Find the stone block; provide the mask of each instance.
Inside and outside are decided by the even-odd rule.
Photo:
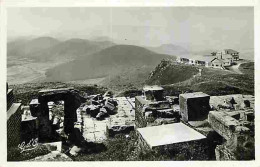
[[[194,92],[196,93],[192,93],[180,94],[179,103],[180,101],[180,113],[183,121],[187,122],[190,121],[194,121],[203,120],[207,118],[210,108],[209,104],[210,96],[204,93],[200,92]]]

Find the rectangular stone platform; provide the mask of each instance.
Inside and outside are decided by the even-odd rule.
[[[170,145],[178,143],[181,143],[193,141],[206,139],[206,137],[193,129],[182,123],[172,123],[174,124],[170,124],[157,126],[150,127],[140,128],[137,129],[138,132],[149,147],[152,149],[156,147]]]

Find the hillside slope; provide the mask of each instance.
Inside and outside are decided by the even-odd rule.
[[[246,68],[247,72],[243,74],[236,74],[229,71],[222,70],[203,67],[199,67],[201,70],[202,68],[202,75],[194,77],[192,76],[197,73],[198,67],[183,65],[174,63],[168,61],[164,61],[160,63],[150,75],[149,79],[146,82],[146,84],[157,84],[162,85],[166,90],[166,94],[173,95],[179,95],[180,93],[189,92],[201,91],[206,93],[210,95],[238,94],[238,93],[254,95],[254,69],[253,67],[254,63],[245,64],[241,67]]]
[[[158,54],[141,47],[130,45],[117,45],[101,50],[101,51],[88,56],[84,56],[74,60],[68,63],[63,64],[51,69],[46,72],[47,81],[64,81],[85,79],[101,77],[105,77],[109,75],[115,75],[135,69],[141,67],[154,67],[163,59],[169,58],[171,56],[160,54]]]
[[[162,85],[173,84],[175,83],[184,81],[191,78],[194,75],[198,73],[198,67],[186,65],[179,64],[169,61],[161,61],[161,62],[151,73],[146,83],[150,85],[156,84],[157,85]]]

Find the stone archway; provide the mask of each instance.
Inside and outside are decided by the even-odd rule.
[[[43,90],[39,92],[38,101],[39,102],[37,114],[34,112],[38,118],[39,122],[39,140],[43,141],[47,140],[51,138],[52,132],[51,124],[49,120],[49,113],[48,102],[53,101],[64,101],[64,132],[68,135],[70,135],[74,133],[74,124],[77,120],[77,115],[76,111],[78,107],[80,107],[82,101],[82,97],[79,94],[79,92],[71,88],[66,88],[62,89],[57,89]]]

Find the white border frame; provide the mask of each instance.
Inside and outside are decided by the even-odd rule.
[[[6,18],[7,12],[7,8],[12,7],[146,7],[159,6],[163,7],[170,6],[178,7],[191,6],[205,7],[210,6],[254,6],[254,29],[255,67],[255,101],[260,103],[259,95],[260,91],[259,84],[260,80],[259,75],[260,66],[258,66],[260,62],[260,11],[260,1],[256,0],[184,0],[136,0],[85,0],[0,0],[0,73],[0,112],[0,128],[1,132],[0,141],[1,150],[0,157],[0,167],[19,166],[23,166],[27,167],[30,165],[47,166],[55,166],[59,165],[66,166],[113,166],[113,167],[118,166],[147,166],[151,167],[156,166],[184,166],[182,167],[191,166],[196,166],[200,167],[207,166],[239,166],[244,167],[248,166],[252,167],[256,166],[260,166],[259,160],[260,152],[260,144],[258,131],[260,119],[258,114],[259,104],[256,103],[255,110],[256,115],[255,122],[256,127],[255,138],[256,161],[225,161],[227,162],[219,161],[165,161],[167,162],[159,161],[152,162],[148,161],[143,162],[139,161],[133,162],[104,162],[100,161],[90,162],[17,162],[7,162],[6,131],[6,78],[7,74],[6,65],[6,26],[7,22]]]

